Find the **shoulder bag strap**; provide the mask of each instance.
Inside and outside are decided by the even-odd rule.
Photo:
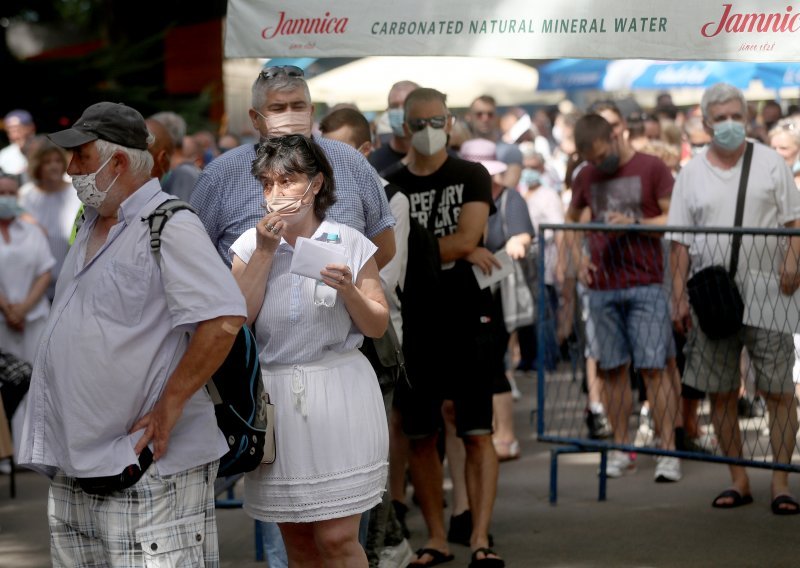
[[[509,239],[508,226],[506,215],[506,210],[507,196],[508,188],[506,188],[501,195],[500,200],[500,204],[498,212],[501,220],[502,229],[504,242],[505,242]]]
[[[746,145],[743,161],[738,192],[734,227],[741,227],[746,193],[753,150],[753,143],[748,141]],[[742,234],[734,234],[732,241],[729,275],[734,279],[737,271]]]

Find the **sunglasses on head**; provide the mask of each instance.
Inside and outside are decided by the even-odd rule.
[[[448,116],[434,116],[427,118],[411,119],[407,121],[410,130],[413,132],[421,131],[428,125],[435,129],[443,129],[447,123]]]
[[[291,65],[284,65],[280,66],[274,66],[263,68],[259,75],[261,79],[266,80],[272,79],[272,78],[283,75],[291,77],[304,77],[304,72],[301,68]]]

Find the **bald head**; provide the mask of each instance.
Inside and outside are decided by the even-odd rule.
[[[147,149],[153,157],[154,163],[153,167],[151,171],[151,176],[160,179],[169,172],[172,155],[175,146],[170,134],[166,127],[159,121],[148,117],[145,122],[150,133],[154,136],[155,140]]]

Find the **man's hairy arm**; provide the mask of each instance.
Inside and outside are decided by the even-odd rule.
[[[465,258],[477,247],[483,234],[489,215],[489,203],[473,201],[464,204],[461,210],[456,231],[452,234],[439,238],[441,261],[445,263]]]

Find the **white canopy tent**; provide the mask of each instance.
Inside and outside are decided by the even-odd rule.
[[[399,80],[412,80],[421,85],[438,89],[447,95],[449,106],[455,108],[468,106],[476,96],[485,93],[495,94],[499,105],[517,105],[531,102],[532,94],[536,91],[538,74],[535,68],[510,59],[491,58],[443,57],[366,57],[311,78],[308,83],[314,100],[332,105],[339,103],[355,103],[361,111],[376,111],[385,109],[387,105],[387,96],[392,85]]]

